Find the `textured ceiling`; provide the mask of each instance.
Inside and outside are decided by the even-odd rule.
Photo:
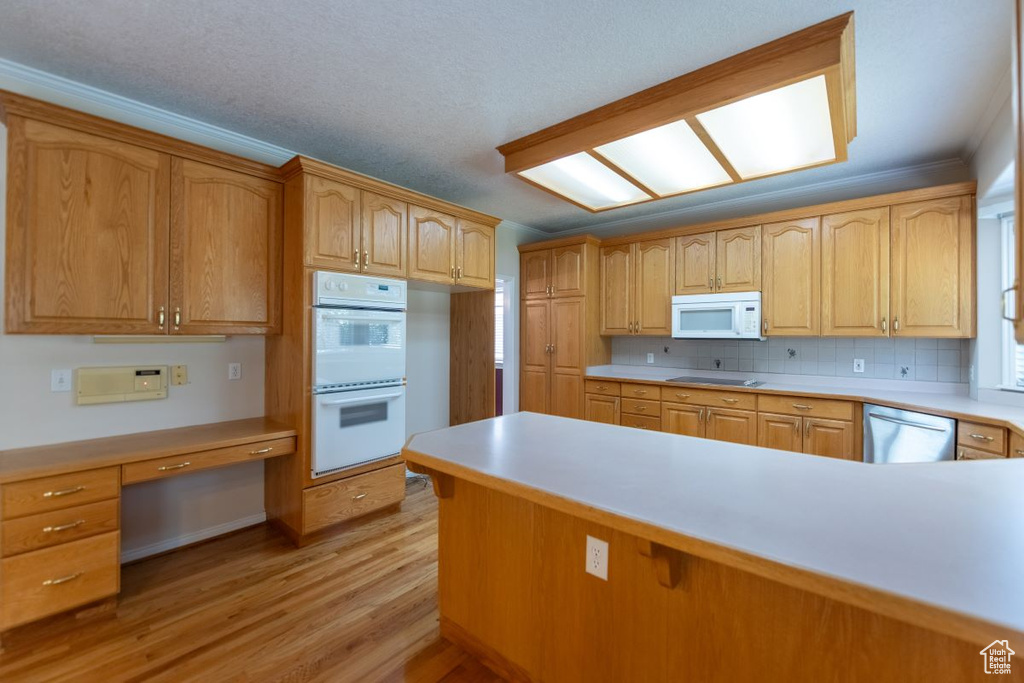
[[[1009,64],[1012,3],[1008,0],[665,0],[638,2],[615,0],[507,0],[357,1],[305,0],[277,3],[249,1],[0,0],[0,56],[543,230],[565,230],[696,206],[970,154],[970,142]],[[855,10],[858,130],[846,163],[593,215],[506,176],[494,146],[851,9]]]

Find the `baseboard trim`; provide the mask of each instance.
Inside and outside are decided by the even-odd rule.
[[[241,529],[263,523],[267,520],[266,512],[262,512],[180,536],[175,537],[127,551],[121,551],[121,564],[127,564],[148,557],[193,544]]]

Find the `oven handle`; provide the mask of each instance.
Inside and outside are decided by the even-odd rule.
[[[361,398],[340,399],[331,401],[320,400],[320,406],[330,406],[347,405],[367,403],[384,400],[389,400],[402,397],[404,393],[394,393]]]

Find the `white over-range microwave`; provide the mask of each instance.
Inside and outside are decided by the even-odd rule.
[[[716,294],[672,296],[672,338],[689,339],[762,339],[761,293],[757,291]]]

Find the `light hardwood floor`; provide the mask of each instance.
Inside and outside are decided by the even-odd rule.
[[[261,526],[125,567],[117,611],[85,619],[63,616],[5,633],[0,661],[0,682],[9,683],[24,681],[289,681],[415,681],[419,683],[501,680],[462,650],[439,637],[437,599],[437,503],[429,487],[421,479],[408,483],[408,495],[400,513],[380,516],[298,550],[272,528]]]

